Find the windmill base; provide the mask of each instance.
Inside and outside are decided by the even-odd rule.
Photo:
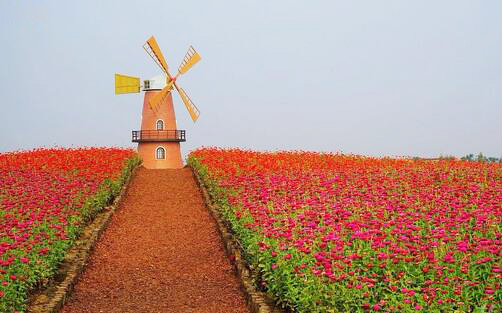
[[[158,142],[154,143],[138,143],[138,155],[142,158],[143,162],[143,166],[148,169],[179,169],[183,167],[183,161],[182,163],[180,144],[176,142]],[[164,159],[158,159],[163,155],[159,155],[158,150],[159,148],[163,148],[165,152],[164,155]]]

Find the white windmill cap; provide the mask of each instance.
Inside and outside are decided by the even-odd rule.
[[[145,82],[144,90],[146,91],[151,90],[162,90],[167,85],[166,82],[167,77],[164,75],[159,75],[155,76],[146,81]],[[148,82],[150,83],[145,83]]]

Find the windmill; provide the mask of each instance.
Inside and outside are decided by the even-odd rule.
[[[139,78],[125,75],[115,74],[115,94],[139,93],[142,86],[145,93],[142,114],[141,131],[132,131],[132,141],[138,143],[138,152],[143,160],[143,166],[147,168],[181,168],[183,165],[181,157],[180,142],[186,141],[185,130],[178,130],[172,99],[172,90],[176,89],[194,123],[198,119],[200,112],[183,89],[178,86],[177,79],[186,72],[201,59],[200,55],[190,46],[175,76],[169,73],[167,64],[161,51],[153,36],[142,46],[164,73],[145,81],[141,87]]]

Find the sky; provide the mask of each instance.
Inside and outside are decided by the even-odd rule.
[[[307,1],[286,0],[246,1],[241,0],[185,1],[106,1],[0,0],[0,152],[55,146],[67,147],[102,146],[135,147],[131,140],[131,130],[139,130],[144,94],[114,95],[114,74],[119,73],[147,79],[161,73],[142,47],[151,34],[155,36],[170,67],[176,69],[191,44],[203,59],[177,81],[201,111],[200,119],[194,124],[178,95],[173,96],[179,129],[186,129],[187,140],[182,146],[183,155],[196,148],[205,146],[232,147],[257,150],[300,150],[349,153],[372,156],[461,156],[471,153],[502,157],[502,1],[438,0],[405,1],[401,0]]]

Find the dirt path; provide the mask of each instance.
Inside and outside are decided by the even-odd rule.
[[[239,283],[226,257],[216,226],[204,204],[200,193],[189,169],[173,170],[148,170],[141,168],[133,179],[120,208],[116,213],[107,229],[99,241],[87,267],[62,312],[199,312],[249,312],[246,306],[244,297],[239,288]]]

